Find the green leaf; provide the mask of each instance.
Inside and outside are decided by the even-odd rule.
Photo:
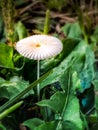
[[[58,77],[58,78],[57,82],[58,81],[60,82],[61,88],[63,88],[64,91],[62,93],[60,92],[56,92],[50,99],[41,101],[42,102],[37,103],[38,105],[46,107],[44,106],[46,106],[53,109],[56,114],[59,113],[58,116],[59,114],[59,121],[57,125],[56,130],[62,130],[62,128],[68,128],[63,126],[63,122],[69,121],[70,122],[75,125],[74,129],[75,128],[74,130],[83,130],[83,122],[80,116],[80,108],[79,101],[75,94],[76,94],[76,90],[77,88],[81,89],[81,86],[80,79],[79,79],[77,74],[78,74],[75,70],[74,72],[74,67],[73,69],[71,64],[67,70],[65,69],[63,67],[63,71],[60,74],[60,76],[55,76],[55,78]],[[60,66],[56,68],[58,68],[59,71],[61,66]],[[56,69],[55,73],[57,74],[57,72],[59,73]],[[74,65],[75,64],[77,60],[75,59]],[[56,79],[51,79],[51,81],[53,81]],[[80,58],[81,60],[81,56],[80,54]],[[81,55],[84,55],[84,51],[83,54]],[[83,59],[82,63],[84,61]],[[65,64],[64,64],[65,66],[67,65]],[[67,79],[67,84],[66,82]],[[66,61],[65,63],[67,63]],[[67,74],[66,72],[67,71]]]
[[[42,106],[46,107],[44,106],[46,106],[50,108],[55,111],[55,112],[60,114],[60,116],[64,109],[63,121],[64,119],[65,123],[67,121],[71,122],[71,124],[70,122],[71,126],[69,125],[65,127],[66,126],[62,126],[64,127],[63,129],[67,130],[67,129],[69,130],[70,127],[70,130],[82,130],[83,126],[83,123],[80,117],[80,113],[79,112],[80,110],[79,103],[78,99],[74,96],[71,96],[72,94],[69,95],[68,103],[66,103],[66,93],[58,92],[57,92],[49,99],[51,100],[43,100],[37,103],[37,105]],[[75,87],[74,83],[72,89],[75,90],[76,85]],[[65,106],[67,104],[66,108]]]
[[[76,124],[74,125],[78,128],[75,130],[83,130],[83,123],[80,117],[80,110],[79,103],[78,99],[74,96],[72,96],[70,95],[67,107],[64,113],[64,120],[67,121],[65,120],[72,122],[74,124]]]
[[[80,81],[78,82],[79,79],[78,78],[76,74],[76,73],[75,71],[72,75],[72,70],[70,69],[66,70],[70,73],[67,74],[68,78],[67,76],[68,83],[65,87],[65,92],[56,92],[50,99],[41,101],[37,103],[38,105],[46,107],[44,106],[46,106],[52,109],[53,109],[56,114],[59,114],[59,118],[61,118],[61,121],[60,119],[57,125],[56,130],[62,130],[62,127],[64,127],[64,130],[65,128],[62,123],[62,121],[65,122],[63,121],[68,121],[75,125],[76,130],[83,130],[83,123],[80,117],[80,107],[79,102],[76,96],[75,97],[76,90],[75,92],[76,88],[81,87],[80,82]],[[60,81],[60,84],[63,89],[62,85],[64,86],[66,84],[66,80],[64,80],[66,75],[66,73],[63,73],[61,79],[59,79]],[[63,77],[63,80],[61,80],[62,79]]]
[[[25,27],[22,22],[19,21],[16,25],[15,23],[15,27],[14,31],[15,29],[14,34],[14,41],[20,40],[28,36],[28,33]]]
[[[57,91],[59,92],[57,92],[52,96],[51,97],[49,100],[43,100],[37,103],[37,105],[42,106],[46,106],[50,108],[56,112],[56,113],[60,113],[62,111],[63,105],[65,101],[65,97],[64,99],[65,95],[65,93],[61,92]]]
[[[6,130],[5,126],[4,125],[0,123],[0,130]]]
[[[7,80],[2,81],[1,77],[0,79],[2,82],[0,85],[0,97],[3,98],[1,97],[5,98],[10,99],[14,97],[28,87],[29,83],[26,81],[22,79],[17,76],[13,76],[15,77],[9,78],[11,79],[7,81]],[[33,89],[31,93],[33,94]],[[28,94],[30,94],[29,92]]]
[[[32,88],[33,90],[33,87],[37,86],[37,84],[43,81],[52,71],[49,71],[43,75],[37,80],[35,81],[22,91],[14,97],[7,102],[2,106],[0,108],[0,112],[4,111],[6,109],[12,105],[13,105],[13,103],[17,102],[17,101],[30,91]]]
[[[13,54],[13,48],[5,44],[0,44],[0,67],[10,68],[14,68],[14,65],[12,60]]]
[[[76,39],[71,38],[67,38],[62,40],[63,45],[63,49],[61,54],[63,59],[69,55],[73,50],[77,45],[78,47],[78,45],[80,41]]]
[[[50,84],[54,83],[58,81],[60,81],[60,78],[61,80],[63,74],[68,72],[67,70],[71,67],[75,66],[74,67],[73,69],[76,71],[78,71],[77,69],[79,69],[79,71],[82,71],[82,70],[84,66],[85,59],[84,56],[85,58],[85,53],[87,45],[83,43],[80,43],[70,54],[70,55],[65,58],[58,66],[53,69],[53,73],[52,73],[44,80],[43,81],[41,84],[41,88],[42,88]],[[78,64],[76,63],[79,62]],[[66,79],[66,74],[65,77]],[[64,87],[63,88],[64,90]]]
[[[77,125],[70,121],[63,121],[62,124],[62,130],[78,130],[78,129]]]
[[[33,118],[35,119],[31,119],[24,122],[23,125],[27,126],[30,130],[56,130],[56,127],[57,123],[53,121],[47,122],[45,122],[37,118]]]
[[[77,23],[68,23],[64,25],[61,29],[68,38],[73,38],[76,39],[74,38],[81,39],[82,35],[82,33],[81,29],[79,25],[79,23],[75,22]]]
[[[78,71],[79,78],[81,79],[81,82],[83,89],[84,90],[90,87],[91,86],[91,82],[92,82],[95,76],[94,67],[95,58],[93,50],[91,49],[89,45],[87,45],[85,49],[85,60],[83,69],[80,71]],[[81,42],[84,43],[84,41]],[[77,67],[78,69],[78,66]]]
[[[23,125],[27,126],[30,130],[32,130],[37,129],[35,128],[42,124],[45,122],[37,118],[32,118],[34,119],[30,119],[23,122]]]
[[[65,59],[65,60],[61,62],[62,63],[53,69],[53,73],[52,73],[44,80],[43,81],[41,84],[41,88],[42,88],[48,85],[56,82],[59,81],[59,80],[64,72],[66,72],[63,70],[67,70],[69,67],[70,66],[74,63],[71,62],[74,62],[72,61],[76,59],[74,59],[72,60],[73,55],[72,57],[72,55],[67,58],[69,59]],[[59,71],[58,72],[58,70],[59,70]]]
[[[98,112],[98,93],[97,95],[98,91],[98,79],[97,79],[92,82],[94,86],[95,90],[95,107]],[[97,114],[97,116],[98,116],[98,115]]]
[[[77,72],[75,71],[73,71],[71,79],[71,85],[74,87],[71,88],[71,92],[77,92],[75,91],[77,90],[81,90],[82,88],[81,81]],[[62,84],[63,86],[63,81]],[[76,93],[74,93],[74,94],[75,94]]]
[[[61,80],[63,80],[62,76],[65,72],[66,73],[65,78],[67,84],[67,72],[69,71],[67,71],[71,66],[72,70],[73,70],[77,72],[78,73],[78,77],[80,78],[82,86],[83,86],[83,90],[90,87],[91,81],[93,80],[94,76],[94,53],[91,49],[89,45],[85,44],[85,41],[81,41],[71,53],[56,67],[53,69],[53,73],[46,78],[41,84],[41,88],[42,88],[50,84],[51,82],[51,84],[57,82]],[[64,90],[65,87],[62,86]]]
[[[95,88],[95,91],[98,91],[98,79],[94,79],[96,80],[92,80],[94,81],[92,82]]]
[[[90,37],[92,42],[95,44],[98,43],[98,24],[95,28],[93,35],[90,36],[92,37]]]
[[[35,129],[36,130],[56,130],[56,127],[57,123],[53,121],[48,122],[44,123]],[[33,130],[33,129],[32,128],[32,130]]]

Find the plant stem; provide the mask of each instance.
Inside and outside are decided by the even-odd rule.
[[[88,124],[86,118],[84,114],[80,111],[80,113],[83,119],[85,127],[86,127],[86,130],[89,130]]]
[[[37,60],[37,80],[39,80],[40,74],[40,60]],[[37,87],[37,89],[38,101],[40,100],[40,86],[38,82]]]
[[[15,8],[15,4],[14,0],[1,0],[1,4],[2,12],[3,19],[5,26],[6,33],[6,37],[9,43],[9,45],[11,45],[12,47],[13,41],[14,27],[14,16]]]
[[[44,27],[44,34],[48,34],[49,30],[49,23],[50,15],[50,11],[48,9],[46,12],[46,15]]]
[[[23,101],[21,101],[19,102],[7,109],[5,111],[0,114],[0,120],[1,120],[9,114],[18,108],[22,105]]]
[[[66,110],[66,108],[68,104],[69,97],[71,84],[71,75],[70,71],[71,72],[69,67],[69,73],[68,78],[69,76],[68,80],[68,84],[66,96],[66,100],[64,106],[64,107],[60,116],[60,120],[57,125],[56,130],[61,130],[62,128],[62,122],[64,115],[64,114]]]

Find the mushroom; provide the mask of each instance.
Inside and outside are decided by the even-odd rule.
[[[37,60],[37,79],[39,79],[40,75],[40,70],[39,61],[45,59],[50,58],[57,55],[58,54],[62,51],[63,47],[62,43],[61,42],[58,38],[52,36],[46,35],[32,35],[34,36],[30,36],[21,40],[17,42],[15,47],[18,52],[23,56],[28,58],[31,59]],[[38,83],[37,88],[37,92],[39,98],[40,96],[40,88]]]

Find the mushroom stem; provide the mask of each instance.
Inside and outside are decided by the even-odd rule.
[[[39,79],[40,75],[40,60],[37,60],[37,81]],[[37,87],[37,89],[38,101],[40,100],[40,87],[38,82]]]

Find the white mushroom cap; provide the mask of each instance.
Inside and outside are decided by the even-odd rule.
[[[16,43],[16,47],[15,47],[16,49],[21,55],[30,59],[39,60],[50,58],[53,56],[55,56],[61,52],[63,48],[63,46],[61,42],[58,38],[52,36],[46,35],[35,35],[28,37],[21,40]]]

